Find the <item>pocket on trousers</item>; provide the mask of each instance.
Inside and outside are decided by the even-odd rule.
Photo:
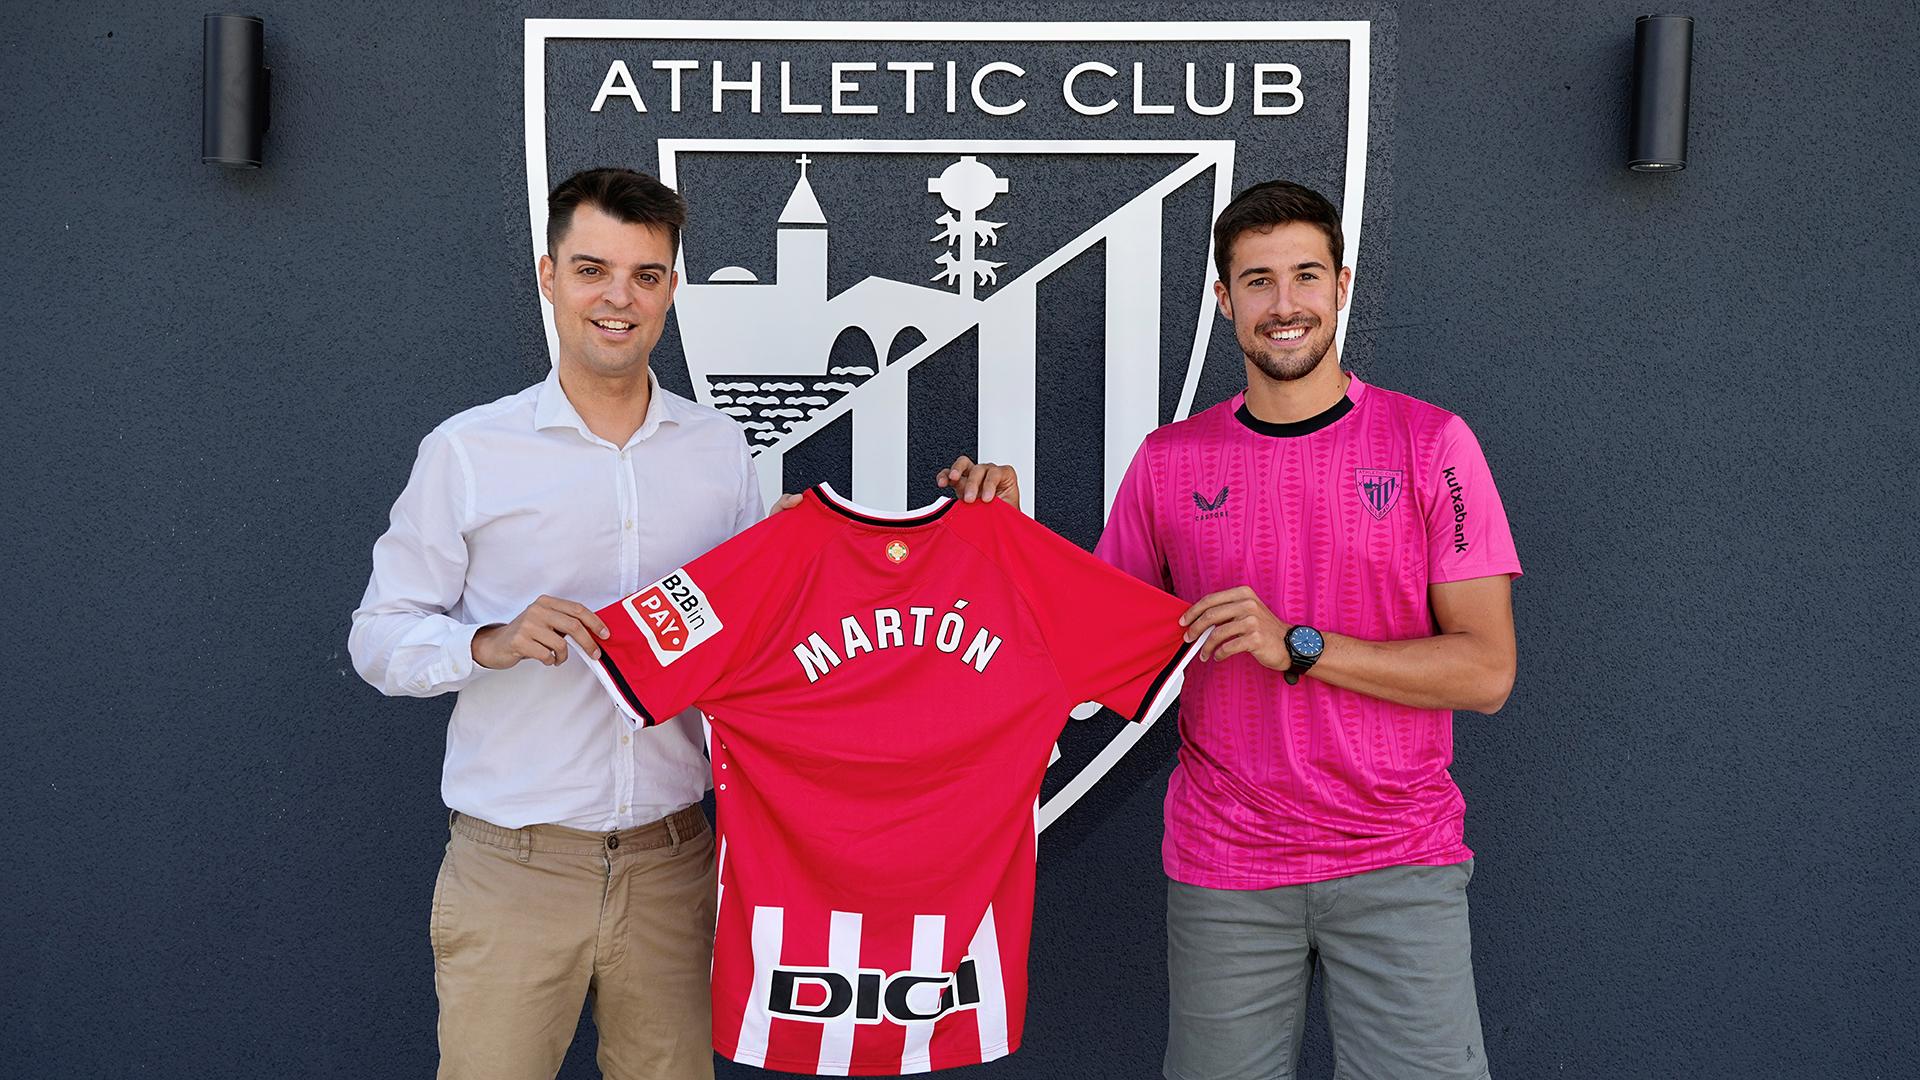
[[[447,919],[446,910],[449,898],[449,880],[454,840],[450,840],[436,879],[431,902],[429,932],[431,946],[436,967],[445,962],[445,943],[447,932],[446,923]]]

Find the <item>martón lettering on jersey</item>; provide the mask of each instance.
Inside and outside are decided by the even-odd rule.
[[[963,612],[969,602],[960,598],[942,615],[937,607],[914,605],[903,609],[896,607],[877,607],[868,615],[846,615],[839,620],[840,652],[817,631],[791,650],[811,683],[846,660],[889,648],[934,648],[945,654],[960,654],[960,660],[983,675],[1001,645],[1002,637],[983,627],[973,631],[972,640],[961,653],[961,643],[967,640],[968,626]],[[928,634],[929,621],[939,615],[935,632]]]

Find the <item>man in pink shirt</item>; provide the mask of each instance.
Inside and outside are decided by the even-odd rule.
[[[1508,698],[1516,667],[1510,579],[1521,573],[1504,510],[1477,440],[1458,415],[1361,381],[1339,365],[1333,334],[1350,286],[1337,210],[1315,191],[1277,180],[1242,191],[1216,221],[1217,298],[1245,356],[1246,392],[1147,436],[1120,486],[1096,554],[1113,565],[1189,600],[1187,639],[1214,632],[1187,676],[1179,716],[1182,741],[1166,799],[1163,860],[1168,882],[1170,1033],[1164,1074],[1172,1080],[1293,1077],[1313,966],[1320,964],[1338,1075],[1344,1080],[1489,1077],[1472,977],[1466,895],[1473,855],[1463,841],[1464,800],[1449,774],[1454,709],[1495,713]],[[949,476],[966,498],[981,489],[1017,499],[1015,478],[963,460]]]

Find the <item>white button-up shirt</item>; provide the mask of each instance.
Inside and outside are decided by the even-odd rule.
[[[349,645],[356,671],[384,694],[424,697],[459,690],[448,733],[441,793],[449,808],[509,828],[544,822],[603,832],[652,821],[700,800],[709,783],[698,711],[690,710],[669,723],[637,731],[618,713],[575,645],[558,668],[527,660],[505,670],[482,669],[471,657],[471,638],[484,625],[508,623],[543,593],[599,608],[634,592],[763,518],[764,509],[745,435],[729,417],[663,390],[655,380],[645,421],[623,447],[592,435],[564,393],[556,369],[542,384],[452,417],[423,439],[410,479],[392,509],[389,529],[374,545],[372,573],[362,604],[353,614]]]

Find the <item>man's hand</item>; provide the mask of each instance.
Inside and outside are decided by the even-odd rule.
[[[566,661],[569,638],[591,659],[598,659],[601,652],[596,639],[609,637],[608,628],[590,608],[573,601],[542,595],[510,623],[483,628],[473,636],[471,650],[475,662],[483,667],[497,670],[509,668],[528,658],[550,666],[558,666]]]
[[[769,516],[798,506],[804,500],[804,493],[788,493],[781,495],[768,512]]]
[[[978,501],[991,502],[997,497],[1019,508],[1019,487],[1015,469],[1010,466],[987,463],[975,463],[962,454],[950,467],[937,471],[934,484],[939,487],[953,487],[955,498],[968,503]]]
[[[1186,628],[1183,639],[1194,642],[1211,627],[1213,633],[1197,658],[1203,661],[1224,659],[1240,653],[1248,653],[1263,666],[1276,671],[1285,671],[1293,665],[1283,638],[1290,627],[1279,620],[1248,586],[1242,586],[1203,597],[1183,614],[1180,621]]]

